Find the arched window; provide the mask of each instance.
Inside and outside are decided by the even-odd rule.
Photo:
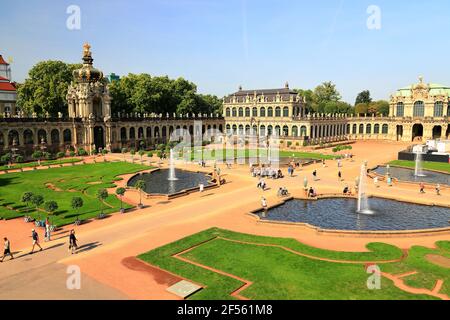
[[[70,129],[65,129],[63,132],[63,137],[64,143],[70,143],[72,142],[72,138],[71,136],[72,134]]]
[[[130,140],[134,139],[136,138],[135,133],[135,128],[133,127],[130,128],[129,136]]]
[[[244,116],[244,112],[242,107],[241,106],[238,110],[238,115],[239,117],[243,117]]]
[[[127,140],[126,128],[123,127],[123,129],[122,127],[120,132],[122,133],[120,134],[121,140],[122,142]]]
[[[374,134],[379,134],[380,132],[380,125],[379,124],[375,124],[374,127]]]
[[[139,127],[138,130],[138,138],[141,139],[144,137],[144,131],[142,127]]]
[[[346,134],[350,134],[351,126],[350,124],[347,124],[346,129]]]
[[[288,126],[284,125],[286,126],[283,126],[283,136],[287,137],[289,134],[289,130]]]
[[[353,124],[352,129],[352,133],[355,134],[357,133],[357,125],[355,124]]]
[[[273,131],[273,129],[272,125],[269,125],[267,128],[267,135],[270,135],[268,136],[272,135]]]
[[[416,117],[424,117],[424,105],[423,101],[418,101],[414,103],[413,112],[413,116]]]
[[[161,133],[163,138],[167,137],[167,128],[168,127],[164,126],[163,125]],[[138,136],[139,134],[139,129],[138,131]]]
[[[266,109],[263,107],[261,107],[260,110],[260,117],[265,117],[266,115]]]
[[[270,107],[269,106],[267,116],[269,117],[273,117],[273,109],[274,108]]]
[[[27,145],[32,145],[34,144],[33,137],[33,133],[30,129],[26,129],[24,132],[24,144]]]
[[[247,107],[245,110],[245,117],[250,117],[250,108]]]
[[[38,142],[39,144],[43,142],[47,142],[47,132],[45,130],[41,129],[38,132]]]
[[[365,125],[361,124],[359,126],[359,134],[363,134],[364,132],[364,126]]]
[[[276,107],[275,112],[275,116],[277,117],[281,117],[281,108],[280,107]]]
[[[404,117],[404,104],[402,102],[398,102],[400,103],[397,103],[397,107],[396,114],[397,117]]]
[[[51,143],[54,144],[59,144],[60,142],[59,134],[59,130],[55,129],[54,128],[51,132]]]
[[[233,125],[232,128],[232,133],[233,135],[237,134],[237,125]]]
[[[236,117],[237,116],[237,112],[236,108],[233,108],[232,111],[232,117]]]
[[[371,124],[367,124],[366,127],[366,134],[371,134]]]
[[[243,135],[244,133],[244,126],[243,125],[239,125],[238,131],[239,135]]]
[[[292,133],[291,133],[293,137],[298,137],[298,128],[297,126],[293,126],[291,130]]]
[[[283,117],[289,117],[289,108],[288,107],[284,107],[283,110]]]
[[[251,136],[252,134],[252,136],[256,136],[258,131],[257,130],[257,125],[253,125],[252,128]]]
[[[301,126],[300,131],[300,135],[301,137],[305,137],[307,134],[307,130],[306,126]]]
[[[8,135],[8,144],[11,145],[15,144],[18,145],[20,144],[19,139],[19,133],[15,130],[11,130]]]
[[[230,117],[231,115],[230,108],[226,108],[226,117]]]
[[[382,134],[388,134],[388,125],[387,124],[383,124],[382,127]]]
[[[146,130],[146,135],[147,139],[150,139],[152,135],[151,132],[152,134],[151,129],[151,127],[147,127]]]
[[[442,117],[444,113],[443,114],[444,108],[443,102],[439,102],[441,101],[437,102],[436,102],[434,106],[434,117]]]
[[[257,117],[258,115],[258,111],[256,107],[253,107],[252,110],[252,117]]]
[[[275,126],[275,131],[276,135],[280,136],[281,134],[281,130],[280,126],[276,125],[278,126]]]
[[[260,136],[265,136],[266,134],[266,129],[264,125],[261,125],[260,128]]]
[[[246,125],[245,128],[245,134],[248,135],[250,134],[250,125]]]
[[[158,126],[154,128],[154,135],[155,137],[159,137],[160,135],[159,131],[159,127]]]

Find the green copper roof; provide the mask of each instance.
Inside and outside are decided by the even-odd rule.
[[[430,90],[429,92],[431,96],[446,95],[450,96],[450,87],[435,83],[430,83],[426,85],[428,86]],[[397,91],[395,95],[397,96],[410,97],[412,94],[412,90],[416,85],[416,84],[401,88]]]

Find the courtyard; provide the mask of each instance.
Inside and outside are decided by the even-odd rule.
[[[166,289],[181,279],[193,282],[205,288],[189,298],[199,299],[449,299],[448,245],[450,238],[449,231],[403,234],[363,234],[320,232],[307,226],[261,222],[248,213],[260,208],[260,200],[263,195],[271,207],[281,201],[277,194],[279,187],[286,187],[293,197],[304,198],[304,177],[321,195],[340,194],[345,185],[354,185],[364,161],[371,167],[390,163],[407,144],[399,142],[377,141],[357,141],[352,148],[353,159],[342,160],[342,182],[337,179],[336,155],[329,148],[315,151],[327,159],[325,168],[321,162],[297,169],[292,177],[267,181],[268,187],[266,192],[256,188],[257,179],[250,175],[248,165],[218,165],[226,183],[217,188],[168,200],[156,197],[142,198],[144,209],[135,208],[140,200],[139,192],[129,188],[122,199],[130,211],[125,214],[116,214],[121,204],[112,191],[118,187],[125,187],[128,180],[138,172],[147,172],[154,167],[169,168],[168,160],[148,159],[141,164],[139,158],[129,154],[107,154],[104,159],[92,157],[85,160],[86,164],[68,164],[61,168],[42,169],[0,174],[1,183],[10,186],[2,189],[2,215],[16,214],[19,218],[0,221],[0,236],[8,235],[17,259],[0,264],[0,285],[8,290],[0,292],[1,299],[23,298],[28,299],[180,299]],[[43,243],[44,252],[29,256],[31,224],[22,220],[23,210],[33,210],[20,201],[21,194],[31,190],[58,202],[60,209],[51,217],[61,228],[54,233],[52,242]],[[436,195],[432,186],[427,186],[425,194],[420,194],[417,185],[399,182],[390,187],[381,182],[378,187],[368,182],[367,193],[373,196],[428,205],[450,206],[450,189],[442,185],[441,195]],[[67,290],[65,285],[66,267],[73,265],[80,266],[84,286],[79,290]],[[86,203],[79,215],[91,222],[76,226],[70,225],[75,213],[68,203],[75,194],[84,198]],[[367,290],[366,281],[370,275],[365,269],[372,264],[378,265],[382,271],[381,290]],[[100,187],[110,190],[104,210],[111,214],[107,220],[94,219],[102,207],[94,195]],[[75,229],[80,242],[80,249],[77,255],[67,255],[67,234],[70,229]],[[214,164],[208,161],[204,168],[195,163],[177,161],[176,168],[211,173]],[[318,181],[311,180],[314,169],[318,172]],[[449,170],[444,165],[439,171]]]

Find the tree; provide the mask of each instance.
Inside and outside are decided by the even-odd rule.
[[[31,202],[34,206],[35,204],[35,209],[38,210],[38,207],[43,204],[44,200],[44,199],[42,195],[33,195],[31,198]]]
[[[56,201],[48,201],[44,203],[44,209],[47,213],[52,214],[58,209],[58,205]]]
[[[132,159],[133,164],[134,162],[134,156],[136,153],[135,149],[133,147],[130,151],[130,152]]]
[[[139,153],[140,158],[141,162],[142,165],[143,159],[144,154],[145,156],[145,151],[144,150],[140,150]]]
[[[35,112],[39,115],[44,115],[47,113],[53,116],[57,116],[58,112],[67,115],[67,106],[66,96],[69,85],[73,79],[72,72],[76,69],[80,68],[81,64],[68,64],[61,61],[44,61],[36,64],[29,72],[29,77],[25,81],[18,89],[18,99],[17,104],[28,114]]]
[[[389,110],[390,106],[388,101],[382,100],[380,100],[376,102],[377,104],[377,113],[380,115],[386,116],[389,115]]]
[[[25,203],[28,207],[30,202],[31,202],[34,195],[32,192],[25,192],[22,196],[21,201]]]
[[[146,182],[143,180],[138,180],[135,185],[135,187],[139,192],[140,199],[139,206],[142,207],[142,192],[146,187]]]
[[[36,151],[32,153],[32,158],[35,160],[37,160],[39,165],[40,165],[41,158],[43,157],[43,153],[40,151]]]
[[[362,103],[361,103],[355,106],[355,114],[360,115],[369,113],[368,112],[368,104]]]
[[[368,90],[366,90],[359,93],[356,98],[355,105],[355,106],[361,103],[368,104],[370,104],[372,101],[372,99],[370,95],[370,91]]]
[[[71,201],[71,207],[76,211],[77,215],[77,220],[78,218],[79,214],[79,210],[82,206],[83,208],[84,203],[83,199],[80,197],[73,197]]]
[[[109,195],[107,190],[105,189],[99,189],[97,192],[97,197],[101,204],[101,216],[105,215],[104,214],[103,207],[104,200],[106,200],[108,196]]]
[[[294,89],[295,93],[296,92],[302,96],[304,100],[304,106],[307,112],[308,113],[318,112],[318,107],[315,94],[312,90]]]
[[[336,102],[340,100],[341,99],[341,95],[340,94],[337,90],[335,85],[331,82],[325,82],[315,88],[314,92],[315,98],[317,102],[319,105],[330,101],[334,101]]]
[[[121,203],[121,211],[123,211],[123,197],[126,191],[126,189],[122,187],[120,187],[116,189],[116,194],[120,197]]]

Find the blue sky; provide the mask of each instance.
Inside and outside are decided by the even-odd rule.
[[[89,0],[21,0],[9,1],[1,0],[0,13],[0,54],[13,58],[13,79],[20,82],[26,78],[28,70],[38,61],[52,59],[74,62],[80,62],[83,42],[91,43],[96,66],[106,73],[126,74],[144,72],[156,75],[182,76],[196,83],[200,92],[222,96],[236,91],[239,85],[246,89],[282,87],[287,80],[292,88],[312,88],[324,81],[334,81],[346,101],[353,103],[358,92],[369,89],[375,99],[388,99],[390,94],[398,88],[416,82],[419,75],[424,75],[425,81],[450,84],[449,60],[450,0],[369,0],[180,0]],[[66,27],[67,7],[73,4],[81,7],[81,30],[70,31]],[[369,16],[366,11],[369,5],[378,5],[381,10],[381,30],[369,30],[365,24]]]

